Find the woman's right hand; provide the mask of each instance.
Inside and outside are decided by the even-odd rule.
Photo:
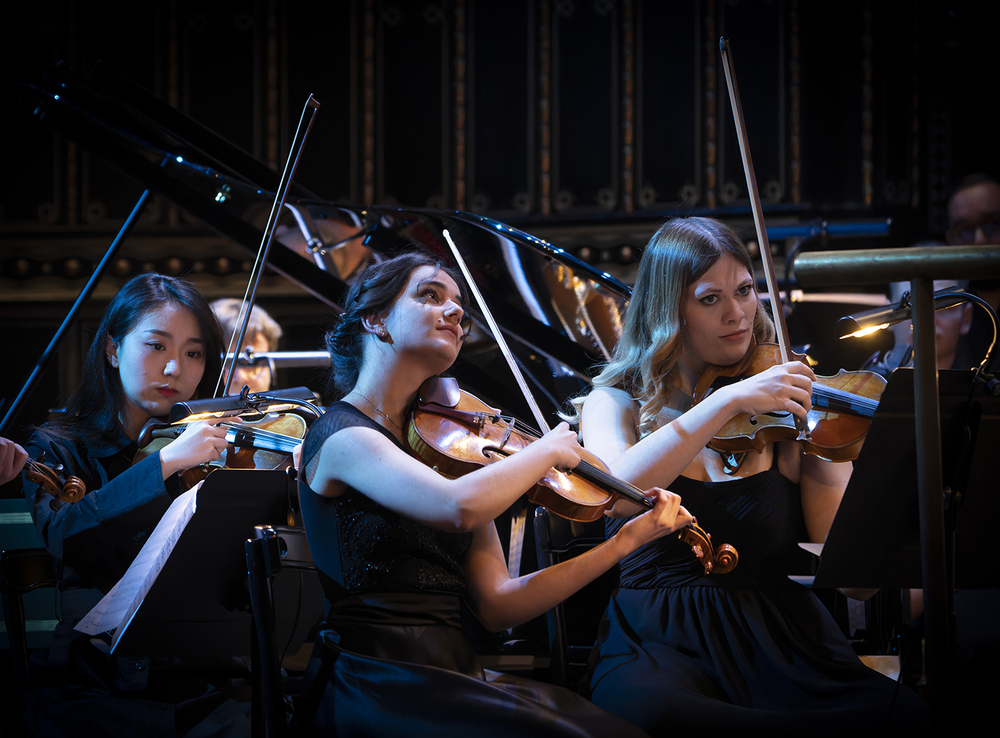
[[[740,411],[750,415],[760,415],[773,412],[791,412],[804,420],[811,408],[811,400],[812,386],[815,376],[811,368],[801,361],[791,361],[773,366],[764,371],[727,386],[718,392],[731,392]]]
[[[576,467],[581,460],[580,447],[576,433],[572,431],[566,421],[561,423],[537,440],[533,442],[529,448],[538,446],[552,455],[551,467],[562,470],[570,470]]]
[[[218,460],[226,447],[226,428],[215,425],[208,421],[199,421],[188,425],[182,434],[159,452],[164,479],[177,472]]]

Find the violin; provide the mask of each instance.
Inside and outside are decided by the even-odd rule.
[[[454,379],[433,378],[424,383],[406,429],[406,442],[412,454],[438,472],[451,478],[458,477],[517,452],[536,440],[536,436],[513,418],[504,416],[472,395],[460,389]],[[528,500],[568,519],[586,523],[596,520],[621,497],[651,510],[655,504],[636,487],[613,476],[600,459],[581,448],[581,463],[569,473],[552,469],[528,492]],[[733,570],[739,561],[736,549],[726,543],[714,549],[710,536],[693,522],[678,532],[678,538],[693,550],[706,574],[713,572],[723,574]]]
[[[82,499],[86,492],[86,485],[80,478],[71,475],[64,477],[65,469],[61,463],[51,467],[45,464],[45,455],[43,451],[38,460],[27,459],[24,469],[25,478],[38,484],[49,494],[61,502],[74,503]]]
[[[797,440],[805,452],[832,461],[849,461],[857,458],[886,382],[882,377],[872,372],[846,372],[842,369],[836,376],[818,377],[813,384],[812,400],[813,407],[804,423],[795,415],[785,412],[771,413],[765,416],[740,415],[730,421],[708,445],[715,450],[729,452],[761,451],[769,443],[781,440]],[[720,49],[763,266],[771,301],[777,344],[757,344],[753,340],[744,359],[731,367],[710,367],[696,385],[693,401],[699,402],[719,377],[749,376],[763,371],[776,364],[806,358],[790,352],[786,325],[752,163],[729,43],[721,38]]]
[[[849,372],[841,369],[837,375],[816,377],[812,390],[812,407],[807,416],[808,435],[799,441],[802,451],[836,463],[857,458],[887,381],[877,373],[864,371]],[[762,452],[765,446],[773,442],[798,439],[799,433],[794,416],[787,411],[754,416],[740,414],[724,425],[708,445],[713,450],[734,453],[751,451]],[[753,339],[747,354],[742,361],[729,367],[712,366],[702,374],[693,394],[693,402],[698,403],[723,378],[752,376],[782,362],[778,345],[771,343],[758,344]],[[805,356],[792,352],[793,360],[805,361]]]
[[[269,414],[257,420],[239,422],[223,421],[217,424],[227,428],[226,440],[229,444],[218,461],[181,471],[180,477],[189,487],[206,478],[208,474],[218,468],[261,469],[286,469],[291,463],[291,455],[301,442],[306,430],[306,422],[301,416],[291,413]],[[133,460],[134,464],[160,450],[182,434],[187,425],[165,423],[153,420],[143,427],[138,440],[139,450]]]

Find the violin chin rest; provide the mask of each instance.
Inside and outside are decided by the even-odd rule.
[[[439,406],[452,408],[457,407],[461,400],[462,394],[458,381],[452,377],[431,377],[421,386],[417,401],[421,405],[435,404]]]

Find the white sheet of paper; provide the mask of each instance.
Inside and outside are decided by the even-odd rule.
[[[75,626],[76,630],[92,635],[115,631],[115,643],[123,630],[122,626],[129,623],[165,564],[169,556],[195,511],[199,484],[176,498],[161,519],[124,576],[100,602]]]

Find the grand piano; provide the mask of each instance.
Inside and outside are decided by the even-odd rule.
[[[593,365],[611,356],[629,292],[625,284],[546,242],[495,220],[461,211],[328,203],[293,181],[266,264],[336,311],[350,281],[367,263],[420,247],[454,262],[441,231],[449,230],[551,426],[568,398],[586,388]],[[20,98],[38,120],[101,156],[146,187],[161,193],[253,254],[258,251],[280,180],[279,174],[176,109],[99,63],[85,79],[58,65],[18,88]],[[462,385],[485,401],[533,424],[531,413],[478,308],[473,306],[473,331],[453,372]]]

